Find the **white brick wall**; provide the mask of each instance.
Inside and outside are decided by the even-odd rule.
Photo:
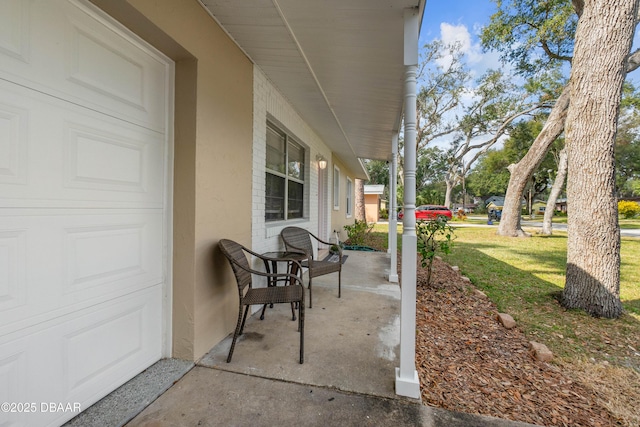
[[[279,235],[280,231],[288,225],[296,225],[307,229],[317,235],[318,229],[318,174],[316,157],[319,153],[331,164],[331,151],[271,83],[257,66],[254,66],[253,156],[253,197],[252,246],[253,250],[259,253],[278,250],[283,248]],[[268,117],[282,125],[287,131],[306,147],[305,182],[305,195],[308,199],[308,203],[305,208],[305,219],[290,221],[272,222],[266,223],[265,218],[265,173],[266,151],[266,123]],[[326,199],[330,200],[330,188]],[[333,167],[329,164],[328,168]]]

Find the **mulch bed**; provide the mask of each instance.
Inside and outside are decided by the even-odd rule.
[[[495,304],[482,295],[456,271],[444,262],[435,259],[430,286],[426,284],[426,272],[418,265],[417,290],[417,328],[416,357],[421,384],[422,399],[425,404],[462,412],[480,414],[548,426],[615,426],[620,424],[607,409],[597,403],[594,391],[582,384],[573,381],[555,364],[536,361],[529,352],[529,341],[518,328],[507,330],[496,320],[497,310]]]

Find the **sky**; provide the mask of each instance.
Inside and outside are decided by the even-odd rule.
[[[419,45],[421,46],[435,39],[442,39],[445,43],[459,41],[467,55],[468,64],[476,76],[480,76],[485,71],[490,68],[498,68],[500,64],[497,53],[491,52],[483,53],[478,36],[482,27],[488,23],[491,15],[496,11],[495,4],[489,0],[427,0],[421,29]]]
[[[479,36],[482,26],[488,24],[490,17],[496,10],[495,4],[490,0],[427,0],[420,35],[419,46],[421,47],[435,39],[441,39],[446,45],[458,41],[461,45],[466,55],[466,62],[474,81],[489,69],[505,68],[499,60],[499,55],[494,52],[483,52],[479,40]],[[450,136],[434,140],[431,144],[444,149],[450,146]],[[499,142],[496,146],[500,146],[503,142]],[[474,154],[470,153],[470,157]]]
[[[504,68],[499,59],[499,55],[494,52],[483,52],[478,36],[483,26],[489,23],[490,17],[496,10],[495,2],[489,0],[427,0],[423,20],[420,36],[419,47],[435,39],[441,39],[446,42],[460,41],[467,56],[467,63],[475,77],[480,77],[487,69]],[[640,87],[640,69],[629,74],[629,78],[636,87]],[[640,29],[635,35],[632,51],[640,48]]]
[[[424,13],[420,39],[421,45],[440,35],[440,24],[444,22],[454,25],[464,25],[468,29],[483,25],[489,21],[489,17],[495,10],[495,4],[489,0],[427,0]]]
[[[460,42],[466,57],[466,62],[473,80],[477,79],[489,69],[501,69],[508,74],[510,66],[506,66],[500,62],[498,52],[483,52],[479,38],[482,27],[489,23],[491,15],[496,12],[496,4],[490,0],[427,0],[420,35],[419,46],[421,47],[435,39],[441,39],[446,45],[456,41]],[[629,74],[628,78],[636,87],[640,89],[640,69]],[[449,137],[433,141],[433,144],[442,148],[448,147],[450,143]],[[640,29],[636,34],[632,51],[640,47]],[[502,144],[501,140],[494,148],[499,148]]]

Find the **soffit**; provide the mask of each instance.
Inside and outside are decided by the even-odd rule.
[[[239,46],[288,100],[302,117],[350,169],[359,174],[363,172],[359,158],[386,159],[390,158],[392,134],[398,127],[403,104],[404,67],[403,62],[404,22],[404,8],[419,6],[418,0],[201,0],[212,15]]]

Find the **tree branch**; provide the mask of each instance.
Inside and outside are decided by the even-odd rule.
[[[634,71],[638,68],[640,67],[640,49],[638,49],[632,53],[627,57],[626,72],[628,73]]]
[[[572,0],[572,4],[579,18],[581,16],[584,8],[584,0]]]
[[[570,62],[572,61],[572,57],[568,56],[559,55],[551,51],[546,40],[541,40],[540,42],[543,49],[548,56],[553,59],[566,61]]]

